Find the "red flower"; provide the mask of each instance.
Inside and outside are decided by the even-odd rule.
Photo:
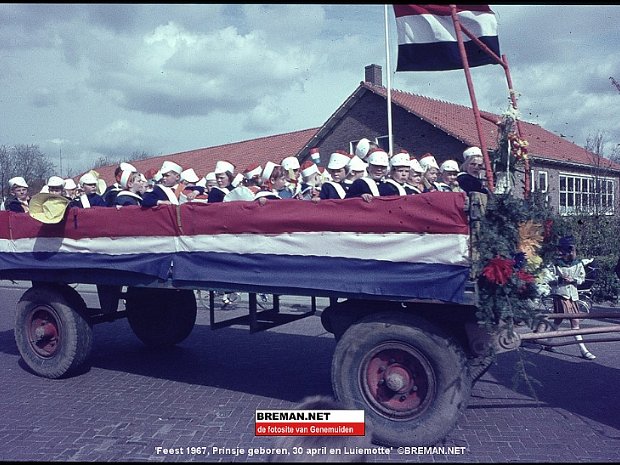
[[[482,271],[482,275],[489,281],[499,285],[503,285],[507,283],[508,279],[512,276],[514,264],[514,260],[499,257],[495,257],[489,261]]]
[[[544,223],[544,239],[547,240],[551,237],[553,225],[553,220],[551,219],[546,219]]]
[[[535,282],[535,277],[531,274],[523,270],[518,270],[516,273],[517,278],[522,281],[527,283],[531,283]]]

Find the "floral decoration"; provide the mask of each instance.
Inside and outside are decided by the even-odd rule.
[[[513,173],[517,168],[528,160],[528,152],[529,142],[525,139],[520,137],[517,122],[519,118],[519,111],[510,103],[508,109],[501,115],[501,119],[496,122],[498,129],[498,134],[497,149],[489,153],[493,163],[494,172],[509,172]]]
[[[525,255],[529,269],[534,271],[540,264],[538,253],[542,246],[544,238],[544,229],[543,225],[530,219],[522,223],[518,227],[518,241],[517,250]]]
[[[516,261],[503,258],[498,256],[490,260],[484,268],[481,275],[491,283],[497,285],[505,285],[513,273],[513,268]]]
[[[509,194],[496,195],[489,199],[486,212],[481,222],[477,243],[481,263],[477,266],[478,306],[478,320],[485,325],[509,324],[524,322],[531,325],[539,315],[538,307],[535,303],[544,291],[544,261],[542,256],[550,246],[545,234],[547,210],[536,206],[530,201],[516,198]]]
[[[513,132],[507,133],[507,138],[510,145],[511,154],[515,159],[517,161],[522,161],[528,158],[528,149],[529,143],[527,140],[519,138],[517,134]]]

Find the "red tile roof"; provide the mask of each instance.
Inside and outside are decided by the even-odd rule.
[[[472,108],[392,89],[392,103],[434,125],[456,139],[467,145],[480,145]],[[583,148],[532,123],[521,121],[522,136],[529,142],[528,152],[534,158],[562,162],[591,165],[596,164],[600,167],[608,167],[619,170],[620,166],[607,159],[599,157]],[[481,111],[481,123],[484,136],[489,149],[497,148],[497,127],[495,122],[500,120],[500,115]],[[362,82],[360,86],[387,99],[387,88],[366,82]]]
[[[240,171],[253,164],[257,163],[263,165],[270,160],[277,163],[287,156],[296,155],[307,142],[315,135],[319,128],[309,129],[222,145],[155,157],[141,160],[130,161],[139,171],[145,173],[150,170],[157,171],[165,160],[171,160],[178,164],[184,169],[193,168],[199,176],[203,176],[214,169],[217,160],[225,160],[231,162]],[[114,182],[114,172],[117,165],[95,168],[108,185]]]
[[[280,162],[284,157],[296,155],[312,141],[312,145],[324,136],[328,128],[340,117],[368,90],[387,99],[387,89],[364,81],[359,86],[321,128],[314,128],[222,145],[155,157],[131,162],[140,172],[157,171],[164,160],[171,160],[181,165],[184,169],[193,168],[200,177],[213,170],[218,160],[226,160],[234,164],[240,171],[253,164],[263,164],[269,161]],[[417,95],[407,92],[391,89],[393,104],[397,105],[412,114],[432,124],[450,136],[468,145],[479,145],[479,141],[472,109],[465,106]],[[524,138],[529,142],[529,151],[531,158],[572,164],[591,165],[620,171],[620,165],[599,157],[583,148],[534,124],[521,121],[521,126]],[[481,111],[481,122],[488,149],[496,148],[497,143],[497,127],[495,123],[500,119],[500,115]],[[108,184],[114,182],[114,172],[116,165],[96,168],[96,170]]]

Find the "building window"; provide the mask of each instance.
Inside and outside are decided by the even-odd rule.
[[[387,153],[389,153],[389,136],[384,136],[376,137],[371,143],[371,147],[375,144]],[[360,139],[356,140],[350,141],[349,146],[350,153],[355,153],[355,150]]]
[[[533,169],[530,172],[530,186],[531,192],[535,195],[539,202],[542,202],[544,205],[549,206],[551,201],[550,197],[548,193],[549,190],[548,185],[548,171],[540,171],[539,170],[537,174]]]
[[[537,180],[536,187],[539,192],[546,193],[548,192],[548,173],[545,171],[539,171],[538,174]]]
[[[349,153],[354,154],[356,154],[355,153],[357,146],[357,145],[361,139],[356,139],[358,140],[350,141],[349,144]]]
[[[389,153],[389,136],[387,135],[385,136],[376,137],[375,141],[379,147],[387,153]]]
[[[610,215],[614,213],[615,205],[614,199],[615,187],[613,179],[579,175],[565,174],[559,174],[559,213],[563,215],[590,214],[603,214]]]

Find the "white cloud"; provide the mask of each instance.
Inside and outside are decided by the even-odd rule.
[[[99,152],[106,154],[111,154],[115,152],[126,153],[127,148],[140,149],[143,145],[143,138],[144,134],[142,129],[123,119],[112,122],[104,128],[96,132],[93,138],[92,145]]]
[[[266,95],[275,98],[281,93],[298,85],[304,76],[303,70],[311,66],[313,58],[294,46],[274,47],[264,40],[260,32],[242,35],[233,27],[226,27],[204,35],[190,32],[174,22],[169,22],[148,34],[127,53],[127,62],[106,63],[110,67],[103,67],[101,63],[90,62],[91,76],[88,81],[92,89],[98,89],[121,106],[129,110],[180,117],[191,115],[206,115],[216,112],[223,112],[244,114],[259,106]]]
[[[124,157],[137,150],[159,155],[319,126],[339,107],[363,79],[365,66],[372,63],[383,65],[386,85],[386,68],[383,5],[229,4],[142,4],[120,5],[75,4],[0,4],[0,42],[1,56],[0,97],[4,112],[2,144],[39,144],[56,158],[59,146],[47,141],[62,138],[63,157],[77,165],[103,156]],[[611,141],[620,142],[620,95],[608,80],[611,75],[620,81],[620,28],[620,6],[554,6],[490,5],[499,17],[500,44],[508,59],[523,118],[569,136],[580,145],[591,132],[606,130]],[[471,105],[463,70],[431,73],[392,73],[393,88],[465,105]],[[509,92],[500,66],[485,66],[471,70],[479,105],[484,110],[499,113],[506,109]],[[396,45],[393,41],[390,50],[392,69],[396,61]]]

